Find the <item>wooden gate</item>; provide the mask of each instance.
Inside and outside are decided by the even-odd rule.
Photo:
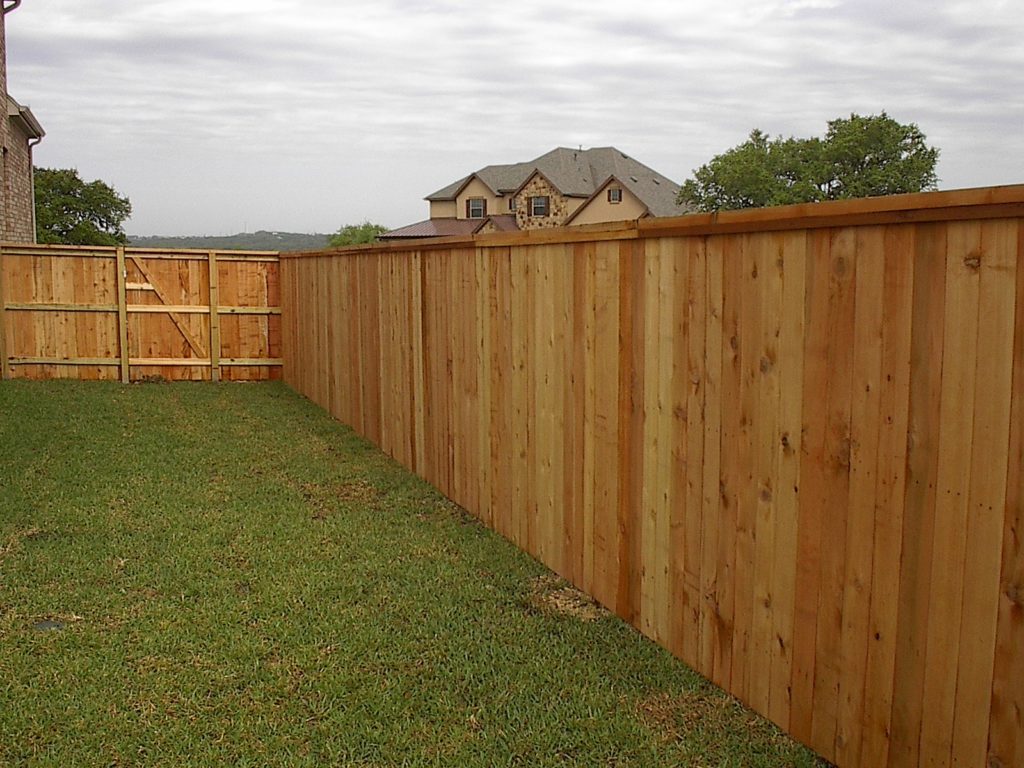
[[[170,380],[255,380],[279,378],[281,365],[278,255],[273,252],[212,251],[21,245],[1,245],[0,250],[0,359],[4,378],[119,379],[124,382],[158,377]]]

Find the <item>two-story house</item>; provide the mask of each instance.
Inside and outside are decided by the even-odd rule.
[[[496,231],[524,230],[636,219],[651,216],[671,216],[686,213],[688,209],[675,202],[680,185],[613,147],[586,149],[557,148],[528,162],[487,166],[427,196],[430,207],[430,219],[384,233],[380,239],[387,240],[472,234]]]

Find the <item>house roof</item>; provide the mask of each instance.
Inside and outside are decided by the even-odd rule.
[[[379,236],[379,240],[407,239],[448,236],[462,236],[476,234],[488,223],[492,224],[496,231],[502,232],[509,231],[517,231],[519,228],[514,215],[508,214],[487,216],[481,219],[466,219],[444,218],[429,219],[386,232]]]
[[[425,220],[383,233],[378,239],[382,240],[467,235],[472,235],[487,219],[472,219],[438,218]]]
[[[7,111],[9,119],[15,119],[20,121],[28,135],[29,139],[41,139],[45,136],[45,132],[40,124],[31,111],[28,106],[23,106],[17,102],[14,98],[9,95],[7,97]]]
[[[488,217],[490,223],[494,226],[496,231],[502,232],[519,230],[515,215],[511,214],[501,214]]]
[[[671,216],[687,212],[687,208],[675,203],[679,185],[612,146],[582,150],[559,147],[530,161],[505,165],[489,165],[427,196],[428,201],[454,200],[473,177],[477,178],[496,194],[501,195],[517,191],[535,172],[541,172],[564,196],[590,198],[612,175],[641,200],[654,216]]]

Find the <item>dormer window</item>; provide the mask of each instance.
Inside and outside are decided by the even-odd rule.
[[[549,215],[549,196],[534,196],[529,198],[529,211],[531,217],[545,217]]]
[[[470,219],[480,219],[485,218],[487,206],[485,198],[470,198],[466,200],[466,217]]]
[[[621,203],[622,199],[622,190],[619,188],[609,188],[607,191],[607,198],[608,202],[612,204],[616,204]]]

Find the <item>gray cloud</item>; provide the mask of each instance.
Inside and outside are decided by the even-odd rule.
[[[152,0],[143,4],[126,0],[30,0],[7,19],[10,89],[31,105],[49,133],[36,154],[40,165],[77,166],[85,176],[107,179],[132,198],[136,210],[129,230],[141,233],[216,233],[254,227],[325,231],[365,217],[395,226],[427,215],[421,197],[483,164],[527,159],[556,145],[615,145],[680,181],[709,158],[742,140],[754,126],[783,136],[821,134],[828,118],[886,110],[899,120],[916,122],[943,151],[939,171],[945,188],[1024,182],[1024,51],[1020,45],[1024,21],[1008,1],[982,0],[969,5],[825,0],[746,0],[736,3],[679,3],[662,0],[626,6],[571,0],[556,4],[525,2],[481,13],[479,4],[457,0],[386,0],[372,4],[318,0]]]

